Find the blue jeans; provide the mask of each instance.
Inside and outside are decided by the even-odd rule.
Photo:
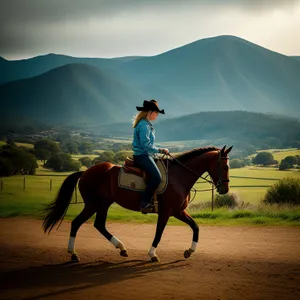
[[[162,178],[161,174],[152,156],[148,155],[136,155],[138,156],[134,156],[134,161],[135,165],[146,172],[147,176],[146,188],[144,192],[142,194],[142,205],[147,205],[145,204],[151,203],[150,202],[155,191],[158,187],[161,182]]]

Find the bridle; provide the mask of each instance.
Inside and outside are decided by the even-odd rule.
[[[214,183],[212,179],[210,180],[206,178],[210,175],[203,177],[195,172],[195,171],[186,166],[177,159],[174,157],[169,153],[168,155],[175,161],[180,165],[193,174],[198,178],[202,178],[203,179],[209,183],[214,185],[214,187],[218,190],[221,185],[226,182],[230,182],[230,180],[226,178],[227,179],[222,178],[222,174],[221,163],[222,160],[229,160],[229,157],[223,156],[222,155],[220,150],[218,150],[218,159],[217,163],[218,167],[218,179],[217,183]]]

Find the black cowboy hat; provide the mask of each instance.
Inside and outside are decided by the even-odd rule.
[[[144,100],[143,105],[142,107],[138,107],[137,105],[136,109],[139,111],[156,111],[162,114],[165,114],[164,109],[160,110],[158,106],[158,102],[156,100],[152,100],[148,101],[149,100]]]

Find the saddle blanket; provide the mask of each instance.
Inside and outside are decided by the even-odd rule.
[[[119,187],[131,190],[137,191],[141,191],[145,190],[146,186],[146,184],[143,178],[134,174],[125,172],[122,166],[121,168],[118,177],[118,183]],[[156,191],[157,194],[160,194],[164,192],[167,186],[168,177],[167,174],[167,170],[164,164],[159,160],[156,163],[160,171],[162,176],[162,180]]]

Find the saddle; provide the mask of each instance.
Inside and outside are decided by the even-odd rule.
[[[125,160],[124,165],[121,167],[118,178],[118,183],[119,187],[135,191],[140,191],[138,192],[144,191],[146,187],[147,177],[146,173],[135,165],[133,159],[128,156]],[[154,194],[154,206],[157,201],[157,194],[160,194],[164,192],[167,186],[168,177],[167,176],[167,170],[164,164],[161,160],[156,160],[157,166],[162,176],[162,180],[160,184]],[[156,207],[155,209],[156,213],[157,211]]]
[[[146,173],[141,169],[135,166],[134,161],[132,158],[128,157],[126,157],[123,167],[124,172],[129,173],[131,173],[143,178],[146,182]]]

